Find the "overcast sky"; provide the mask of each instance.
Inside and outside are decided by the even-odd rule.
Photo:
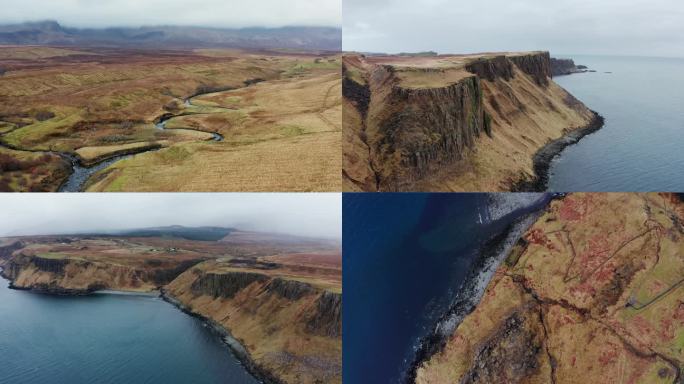
[[[341,26],[341,0],[156,0],[0,0],[0,24],[4,24],[48,19],[55,20],[67,26],[80,27],[136,26],[147,25],[170,25],[228,27],[238,27],[261,26],[269,27],[292,26]]]
[[[249,194],[228,193],[192,194],[177,193],[171,194],[98,194],[0,194],[0,236],[85,232],[101,230],[140,228],[154,226],[183,225],[188,226],[216,226],[235,227],[245,230],[255,230],[316,237],[341,238],[342,215],[341,210],[341,194],[327,193],[306,194],[302,193],[284,194],[253,193]]]
[[[433,50],[442,53],[459,53],[493,51],[546,50],[560,54],[600,54],[683,57],[684,53],[684,1],[677,0],[416,0],[343,0],[344,50],[395,53],[403,51],[410,52]]]

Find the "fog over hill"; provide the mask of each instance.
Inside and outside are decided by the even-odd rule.
[[[341,194],[327,193],[309,194],[265,193],[261,194],[225,193],[186,193],[168,194],[162,193],[124,194],[8,194],[3,197],[3,206],[0,212],[0,236],[91,233],[131,234],[131,229],[144,230],[145,234],[184,232],[217,232],[222,238],[234,228],[244,231],[255,231],[309,237],[340,239],[342,221]]]
[[[43,21],[0,25],[0,45],[41,45],[119,47],[136,48],[233,48],[313,50],[340,51],[342,42],[341,29],[336,27],[290,26],[270,28],[262,27],[236,28],[227,28],[180,26],[109,27],[103,28],[76,28],[65,26],[56,21]]]

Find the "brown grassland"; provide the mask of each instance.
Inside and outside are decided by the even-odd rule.
[[[93,175],[85,186],[88,191],[331,191],[340,189],[341,147],[341,57],[327,53],[249,52],[234,50],[186,50],[64,49],[53,47],[22,47],[0,46],[0,116],[0,142],[4,156],[24,160],[34,152],[51,154],[40,164],[26,169],[6,171],[3,164],[0,186],[4,190],[56,190],[66,179],[63,168],[71,166],[62,154],[74,155],[86,167],[118,155],[137,153]],[[161,117],[166,117],[165,130],[155,126]],[[222,141],[214,141],[215,133],[223,137]]]

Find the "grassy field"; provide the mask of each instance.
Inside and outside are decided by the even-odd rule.
[[[6,72],[0,79],[0,140],[13,148],[37,151],[57,151],[79,155],[85,163],[107,159],[124,151],[154,145],[164,147],[162,151],[137,155],[105,170],[89,184],[93,191],[169,191],[184,190],[207,191],[271,191],[276,190],[309,191],[339,190],[341,159],[341,57],[310,54],[254,53],[230,50],[167,51],[79,50],[44,47],[2,47],[0,51],[1,66]],[[162,115],[177,116],[167,121],[165,130],[157,129],[154,123]],[[206,142],[215,131],[225,138],[220,142]],[[191,104],[184,102],[189,96],[211,92],[193,99]]]

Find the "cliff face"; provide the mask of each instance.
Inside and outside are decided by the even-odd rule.
[[[305,282],[274,276],[265,271],[244,271],[227,268],[219,262],[207,261],[185,272],[165,288],[165,294],[198,315],[211,319],[229,331],[245,348],[256,370],[267,376],[288,383],[341,383],[341,294],[326,290]]]
[[[553,77],[558,76],[587,72],[586,66],[577,66],[572,59],[563,59],[551,58],[551,73]]]
[[[0,248],[0,266],[2,266],[4,261],[8,260],[12,255],[14,251],[15,251],[24,247],[23,243],[19,241],[15,241],[1,247]]]
[[[509,190],[517,182],[534,178],[532,159],[535,153],[551,140],[561,137],[566,131],[585,126],[592,120],[593,113],[552,81],[549,55],[546,51],[529,54],[467,57],[455,56],[441,56],[425,58],[346,56],[343,85],[345,102],[343,121],[345,136],[343,174],[346,190],[385,191],[419,190],[442,191],[455,190]]]
[[[636,383],[680,383],[684,354],[681,343],[684,330],[684,225],[684,204],[671,194],[573,194],[554,202],[521,239],[491,280],[479,305],[462,321],[440,351],[419,366],[415,381],[421,383],[465,382],[550,383],[621,382]]]
[[[13,287],[50,293],[67,294],[89,293],[98,290],[108,289],[138,291],[151,291],[167,283],[200,260],[150,266],[143,268],[121,264],[107,263],[74,258],[46,257],[19,252],[5,262],[4,267],[4,276],[11,280]]]

